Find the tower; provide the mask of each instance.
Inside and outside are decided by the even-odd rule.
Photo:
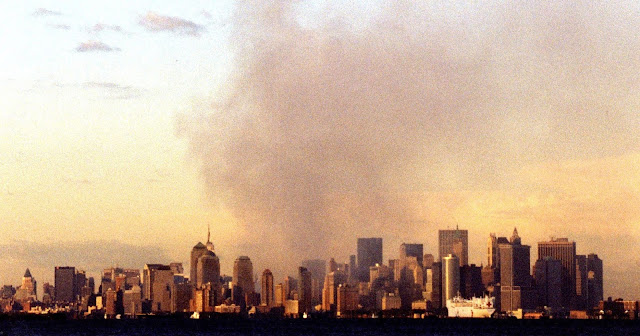
[[[460,289],[460,264],[457,255],[450,254],[442,259],[442,304],[445,305],[447,300],[452,299],[457,296]]]
[[[455,255],[459,258],[460,265],[468,265],[468,230],[461,230],[456,226],[456,230],[439,230],[439,261],[449,254]]]
[[[269,307],[273,307],[275,302],[274,299],[274,280],[272,272],[268,269],[265,269],[262,274],[261,281],[261,305]]]
[[[500,275],[501,285],[500,289],[501,297],[501,306],[504,311],[512,311],[520,309],[529,309],[535,307],[534,294],[531,287],[530,262],[530,245],[521,245],[521,239],[518,234],[515,228],[509,243],[499,244],[500,266]]]
[[[254,287],[252,262],[248,256],[239,256],[234,263],[232,283],[232,292],[233,299],[236,303],[236,304],[244,302],[244,296],[255,292]]]
[[[377,264],[382,264],[383,257],[382,252],[382,238],[357,238],[357,258],[358,280],[362,282],[369,282],[369,267],[374,266]]]
[[[76,289],[76,284],[75,267],[65,266],[56,266],[54,275],[55,281],[54,289],[56,302],[65,303],[70,303],[75,302],[74,294],[77,290]]]
[[[560,261],[562,265],[562,306],[567,309],[571,308],[571,304],[575,295],[576,261],[576,246],[575,242],[571,242],[566,238],[560,238],[556,239],[552,238],[550,241],[538,243],[538,260],[543,260],[546,256]]]
[[[599,259],[598,255],[592,253],[587,256],[587,289],[588,297],[587,302],[588,308],[592,308],[598,305],[599,301],[603,300],[603,263],[602,259]]]

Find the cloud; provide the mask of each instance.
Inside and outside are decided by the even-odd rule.
[[[47,26],[48,26],[55,29],[65,30],[69,30],[71,27],[69,25],[65,24],[47,24]]]
[[[104,52],[121,51],[119,50],[121,49],[112,47],[100,41],[91,40],[89,41],[80,43],[76,49],[74,49],[78,52],[93,52],[95,51],[100,52]]]
[[[53,11],[45,8],[38,8],[31,14],[34,16],[58,16],[62,15],[62,13],[57,11]]]
[[[104,97],[110,99],[130,99],[139,97],[142,93],[140,89],[130,86],[124,86],[116,83],[108,82],[86,82],[82,84],[83,88],[87,89],[91,89],[100,90],[104,93]]]
[[[162,15],[153,12],[149,12],[145,15],[140,17],[139,24],[146,28],[147,30],[155,32],[163,31],[167,31],[186,35],[199,36],[207,29],[203,26],[182,18]]]
[[[122,27],[118,25],[112,25],[100,23],[96,23],[96,24],[90,27],[89,30],[91,32],[96,32],[96,33],[105,31],[122,32],[123,32]]]

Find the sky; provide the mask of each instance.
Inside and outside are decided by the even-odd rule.
[[[640,257],[634,252],[640,242],[640,72],[640,4],[623,0],[610,5],[564,1],[408,2],[281,1],[277,2],[135,1],[27,1],[0,5],[0,43],[5,49],[0,59],[0,283],[18,284],[27,266],[39,282],[53,282],[54,265],[73,265],[97,277],[101,269],[114,265],[141,268],[146,263],[180,261],[187,266],[191,247],[206,238],[208,224],[223,271],[229,274],[236,256],[250,255],[256,274],[269,267],[278,279],[292,273],[301,260],[311,258],[348,260],[358,237],[384,237],[384,260],[398,257],[401,242],[424,243],[426,252],[437,253],[437,230],[458,227],[469,230],[470,263],[486,263],[486,243],[490,232],[509,237],[516,226],[524,244],[532,245],[532,260],[537,257],[537,242],[564,236],[576,242],[578,254],[597,253],[605,264],[605,295],[640,300]]]

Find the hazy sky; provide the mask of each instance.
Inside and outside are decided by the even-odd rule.
[[[304,258],[336,258],[344,262],[355,250],[356,236],[383,236],[386,259],[397,257],[400,242],[424,242],[426,251],[437,254],[437,229],[460,227],[470,230],[470,262],[486,264],[485,247],[490,232],[509,237],[514,225],[536,258],[537,242],[553,236],[575,239],[579,254],[597,253],[605,264],[605,296],[638,298],[640,219],[640,4],[629,0],[606,4],[524,1],[371,3],[290,1],[275,2],[141,1],[133,2],[37,1],[0,5],[0,46],[0,190],[0,283],[17,284],[27,266],[39,282],[53,281],[53,265],[73,265],[93,273],[111,265],[140,268],[146,262],[182,261],[187,266],[190,247],[205,239],[208,223],[224,272],[229,273],[237,255],[250,255],[257,273],[268,266],[281,279]]]

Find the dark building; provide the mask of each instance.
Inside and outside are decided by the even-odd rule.
[[[456,226],[456,230],[439,230],[439,257],[438,261],[440,261],[449,254],[457,256],[460,261],[460,265],[463,266],[468,264],[468,230],[459,230]]]
[[[557,260],[561,261],[562,267],[562,304],[565,309],[570,309],[573,302],[573,298],[575,294],[576,264],[576,246],[575,242],[571,242],[566,238],[552,239],[551,241],[538,243],[538,260],[542,260],[546,257],[550,257]]]
[[[536,307],[535,293],[531,285],[530,264],[530,245],[521,245],[521,239],[518,234],[515,228],[509,244],[499,244],[501,288],[500,286],[501,306],[502,310],[507,311],[514,311],[520,309],[532,309]]]
[[[471,265],[460,266],[460,294],[463,298],[482,297],[484,290],[482,279],[482,267],[471,264]]]
[[[62,266],[55,267],[54,281],[55,301],[61,303],[71,303],[75,302],[76,293],[78,292],[76,280],[77,280],[75,267]]]
[[[539,307],[549,307],[553,311],[559,310],[562,306],[562,265],[560,261],[549,257],[547,257],[541,260],[537,260],[535,264],[535,271],[534,275],[537,292],[538,304]]]
[[[588,291],[587,280],[587,259],[586,255],[576,255],[576,267],[575,272],[576,276],[575,281],[575,295],[573,298],[572,308],[574,309],[585,310],[587,307]]]
[[[432,276],[431,283],[431,301],[433,309],[439,309],[443,307],[442,296],[442,262],[435,262],[432,264],[431,271]]]
[[[357,259],[358,279],[362,282],[369,282],[369,268],[378,264],[382,264],[383,257],[382,238],[357,238]]]
[[[207,252],[207,247],[199,241],[192,249],[190,257],[190,277],[189,279],[193,287],[197,287],[197,270],[198,262],[199,258]]]
[[[312,308],[312,280],[311,273],[304,267],[299,267],[298,278],[298,293],[299,313],[311,312]]]
[[[599,259],[597,254],[589,254],[587,257],[587,291],[588,295],[587,304],[587,308],[592,308],[597,306],[599,302],[603,300],[603,263],[601,259]]]
[[[400,257],[401,263],[406,264],[405,260],[409,257],[416,257],[417,261],[420,266],[424,266],[423,263],[424,254],[423,253],[423,244],[403,243],[400,247]]]

